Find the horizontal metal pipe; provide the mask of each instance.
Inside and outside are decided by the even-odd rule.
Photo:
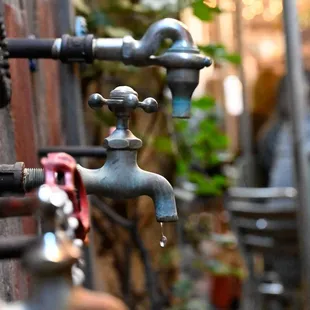
[[[7,46],[9,53],[9,58],[53,58],[53,46],[56,39],[25,39],[21,38],[15,39],[16,38],[7,39]]]
[[[98,147],[90,146],[92,147],[84,146],[57,146],[53,147],[49,147],[41,148],[38,151],[38,155],[41,157],[45,156],[49,153],[62,152],[64,152],[74,157],[91,157],[102,158],[106,158],[106,149],[102,147]]]
[[[123,40],[122,38],[97,38],[99,39],[95,39],[93,46],[94,46],[94,51],[95,55],[94,55],[96,59],[101,59],[114,61],[118,61],[122,60],[123,56],[122,54]]]
[[[25,251],[39,240],[40,239],[36,236],[13,236],[15,237],[10,236],[10,237],[0,239],[0,260],[9,259],[14,259],[21,258]]]

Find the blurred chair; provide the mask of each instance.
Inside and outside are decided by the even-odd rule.
[[[226,210],[228,211],[232,228],[236,234],[238,240],[238,244],[245,260],[248,270],[248,278],[244,284],[243,294],[241,305],[241,310],[252,309],[266,309],[271,310],[290,309],[300,309],[301,305],[299,295],[299,291],[301,283],[300,276],[299,251],[297,233],[296,208],[296,190],[293,188],[230,188],[225,203]],[[270,206],[275,200],[282,201],[287,201],[283,207],[271,208]],[[260,267],[258,262],[259,258],[262,262]]]

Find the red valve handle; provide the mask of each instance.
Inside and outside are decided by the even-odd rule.
[[[60,188],[66,192],[69,198],[73,202],[74,216],[79,220],[79,226],[76,230],[76,234],[77,238],[84,240],[85,239],[90,227],[89,218],[89,213],[88,202],[85,188],[82,179],[78,170],[75,159],[69,155],[65,153],[49,153],[47,156],[41,159],[41,163],[44,169],[45,177],[45,184],[52,186],[56,186]],[[63,184],[59,184],[57,177],[59,174],[63,174]]]

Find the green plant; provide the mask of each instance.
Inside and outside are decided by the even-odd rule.
[[[206,45],[199,45],[199,49],[204,53],[212,58],[214,61],[219,62],[227,61],[234,64],[240,64],[241,60],[241,58],[239,54],[233,53],[229,53],[226,49],[224,45],[220,44],[210,44]]]
[[[214,20],[215,16],[221,13],[222,11],[218,6],[214,7],[214,8],[207,5],[206,5],[204,0],[196,0],[191,4],[193,11],[194,15],[200,19],[201,20],[206,22],[210,22]]]
[[[192,281],[188,279],[181,279],[175,283],[173,290],[173,294],[175,298],[175,301],[173,306],[167,309],[168,310],[206,310],[211,309],[211,306],[204,301],[194,297],[195,290],[193,281]]]
[[[225,151],[228,145],[228,140],[226,136],[219,127],[217,118],[214,113],[215,101],[212,97],[204,97],[197,100],[193,100],[192,107],[193,111],[193,115],[204,116],[199,119],[198,118],[194,128],[191,128],[191,124],[182,120],[176,122],[176,129],[178,133],[179,148],[180,154],[177,163],[178,171],[179,175],[187,178],[188,180],[196,185],[196,193],[200,195],[220,195],[224,189],[228,184],[227,178],[220,172],[215,169],[221,165],[220,152]]]
[[[231,234],[214,234],[213,220],[214,220],[211,214],[206,212],[191,214],[186,220],[184,226],[184,235],[187,241],[191,243],[196,254],[196,258],[192,261],[192,268],[202,272],[206,272],[215,276],[233,276],[239,278],[243,278],[244,274],[244,267],[237,247],[236,240]],[[205,244],[204,250],[199,246]],[[204,257],[207,253],[208,258]],[[205,243],[206,242],[207,242],[207,249]]]
[[[221,171],[221,169],[213,169],[221,167],[220,153],[226,150],[228,145],[228,141],[227,137],[220,129],[216,115],[214,112],[215,108],[215,98],[207,96],[192,101],[192,105],[193,115],[204,115],[204,117],[198,119],[196,126],[192,128],[190,122],[182,120],[175,123],[179,152],[177,160],[177,171],[180,176],[184,177],[189,181],[195,184],[196,188],[196,194],[206,196],[214,196],[221,195],[223,191],[228,185],[228,181]],[[239,55],[235,53],[229,53],[222,44],[215,44],[211,44],[199,46],[200,50],[213,59],[216,63],[227,62],[234,64],[239,64],[241,60]],[[205,4],[205,0],[194,0],[191,4],[195,16],[206,22],[210,22],[223,11],[218,7],[212,8]]]
[[[224,244],[214,240],[211,238],[208,240],[214,244],[212,245],[217,247],[217,254],[214,256],[207,259],[202,255],[198,255],[192,262],[192,268],[198,271],[207,273],[213,276],[224,276],[235,277],[241,279],[243,279],[245,275],[245,270],[240,256],[237,247],[228,250]],[[234,258],[232,259],[228,259],[229,256]]]
[[[203,269],[205,271],[206,271],[214,276],[230,276],[242,279],[244,278],[244,270],[243,266],[235,266],[226,262],[222,261],[218,259],[213,259],[215,260],[208,260],[205,265]]]

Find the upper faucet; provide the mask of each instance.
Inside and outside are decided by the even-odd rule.
[[[165,67],[167,70],[167,83],[172,93],[173,117],[180,118],[190,118],[191,97],[199,82],[199,73],[202,68],[210,66],[212,62],[210,58],[200,54],[199,50],[194,43],[191,35],[184,24],[177,20],[170,18],[166,18],[152,24],[140,40],[136,40],[130,36],[126,36],[123,38],[96,38],[92,35],[88,35],[80,37],[74,37],[67,35],[63,35],[62,38],[54,39],[8,39],[8,50],[10,58],[48,58],[59,59],[65,62],[91,62],[96,59],[102,60],[121,61],[126,65],[143,66],[149,66],[153,65]],[[160,46],[165,39],[172,39],[172,46],[165,51],[161,55],[155,56]]]

